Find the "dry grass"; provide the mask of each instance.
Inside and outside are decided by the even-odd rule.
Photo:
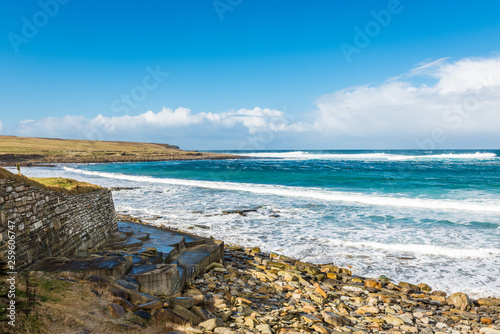
[[[108,334],[115,333],[141,333],[145,334],[162,333],[174,329],[166,324],[147,321],[129,312],[123,319],[116,319],[110,316],[108,309],[108,305],[113,302],[107,287],[98,283],[80,282],[70,282],[49,278],[40,278],[36,284],[37,305],[31,309],[30,314],[23,314],[21,301],[16,317],[16,328],[12,328],[5,321],[0,321],[0,333],[19,333],[47,334],[58,333],[80,333],[84,332]],[[22,300],[25,287],[21,281],[18,287],[17,300]]]
[[[172,153],[180,151],[173,146],[167,147],[158,144],[112,141],[67,140],[46,138],[18,137],[14,136],[0,136],[0,152],[5,153],[40,154],[47,155],[59,153],[76,154],[81,154],[83,153],[92,154],[143,153]]]
[[[110,141],[68,140],[58,139],[4,136],[0,136],[0,164],[13,166],[17,163],[24,165],[40,163],[81,163],[88,162],[92,163],[115,162],[144,161],[183,160],[212,159],[230,159],[237,158],[237,156],[213,153],[201,153],[194,151],[184,151],[175,146],[164,144]]]

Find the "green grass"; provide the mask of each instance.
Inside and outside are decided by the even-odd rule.
[[[11,173],[7,170],[0,167],[0,178],[4,178],[28,185],[37,187],[45,190],[61,192],[67,194],[81,194],[100,190],[105,189],[99,186],[84,182],[78,181],[72,179],[54,178],[29,178],[23,175],[15,174]]]
[[[59,177],[55,178],[46,178],[34,177],[30,179],[35,181],[43,185],[51,187],[56,187],[66,189],[71,191],[80,187],[85,188],[99,190],[103,188],[86,182],[79,181],[72,179],[67,179]]]

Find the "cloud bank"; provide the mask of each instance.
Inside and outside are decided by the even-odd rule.
[[[492,59],[464,59],[454,62],[444,59],[424,64],[396,78],[390,78],[380,85],[366,85],[345,89],[320,97],[317,102],[318,110],[315,115],[314,127],[322,132],[332,132],[338,137],[350,139],[367,139],[388,144],[393,140],[399,140],[407,143],[412,141],[417,144],[424,142],[428,144],[419,148],[444,148],[447,142],[452,142],[452,146],[465,145],[467,140],[482,140],[486,146],[488,140],[494,140],[499,144],[497,126],[500,120],[500,58]],[[433,84],[415,83],[422,80],[429,80]]]
[[[171,109],[165,108],[158,112],[148,111],[138,115],[107,116],[99,115],[93,119],[69,115],[59,118],[49,117],[37,120],[26,120],[19,123],[13,132],[17,135],[107,140],[162,141],[191,148],[208,149],[345,148],[487,148],[500,147],[500,138],[498,128],[500,121],[500,57],[454,60],[442,59],[420,64],[407,72],[377,84],[367,84],[343,89],[318,97],[314,111],[299,115],[300,121],[294,121],[283,111],[257,107],[217,113],[204,112],[194,113],[188,108]]]

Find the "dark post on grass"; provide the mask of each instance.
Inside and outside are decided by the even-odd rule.
[[[18,163],[16,164],[17,168],[18,174],[21,175],[20,164],[21,163]]]

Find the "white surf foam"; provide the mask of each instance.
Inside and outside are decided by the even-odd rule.
[[[475,298],[493,296],[500,296],[500,246],[498,242],[498,229],[479,229],[453,225],[432,224],[424,227],[418,222],[419,218],[445,219],[455,221],[454,217],[466,217],[464,221],[475,221],[478,212],[448,211],[438,211],[376,206],[339,206],[333,202],[322,202],[318,205],[312,201],[302,204],[301,198],[290,197],[262,197],[259,192],[227,191],[211,191],[212,187],[194,188],[181,184],[177,185],[152,178],[146,181],[125,175],[121,179],[95,174],[83,174],[79,169],[43,168],[36,167],[25,170],[32,176],[61,176],[74,178],[108,187],[135,187],[127,191],[116,191],[113,195],[117,210],[123,210],[141,217],[162,216],[150,223],[187,230],[196,225],[205,225],[211,229],[193,228],[194,233],[246,246],[260,246],[265,251],[271,251],[317,263],[334,263],[340,266],[352,266],[353,274],[377,278],[381,273],[395,280],[416,283],[425,282],[435,289],[450,292],[462,291]],[[221,215],[222,210],[238,208],[242,206],[259,207],[258,211],[249,213],[246,217],[238,215]],[[491,213],[486,220],[498,224],[500,215]],[[373,215],[389,219],[371,221]],[[271,212],[280,214],[278,218],[269,218]],[[415,218],[415,222],[405,222],[404,217]],[[297,192],[302,188],[292,188]],[[407,255],[407,259],[399,258]]]
[[[407,254],[433,256],[444,256],[452,258],[477,258],[500,257],[500,249],[489,248],[479,249],[455,248],[434,245],[418,244],[389,244],[376,242],[360,241],[348,241],[336,239],[334,240],[329,240],[327,244],[334,246],[338,246],[362,249],[366,248],[383,251],[384,253],[391,254]]]
[[[484,160],[497,158],[497,154],[488,152],[464,153],[431,154],[429,155],[408,155],[384,153],[361,153],[357,154],[345,153],[312,153],[304,151],[295,151],[291,152],[260,152],[241,154],[243,156],[247,156],[261,158],[297,160],[310,160],[314,159],[319,160],[351,160],[384,161],[424,160],[444,160],[448,159],[459,160]]]
[[[357,193],[353,193],[336,191],[330,191],[317,188],[306,188],[272,185],[208,181],[178,179],[166,178],[154,178],[146,176],[137,176],[114,173],[87,171],[69,167],[63,167],[66,171],[92,176],[141,182],[156,183],[197,187],[222,190],[257,193],[258,194],[313,199],[334,202],[341,202],[354,203],[366,205],[419,208],[421,209],[448,210],[500,213],[500,206],[486,203],[480,203],[463,201],[443,200],[398,197],[386,196],[375,196]]]

